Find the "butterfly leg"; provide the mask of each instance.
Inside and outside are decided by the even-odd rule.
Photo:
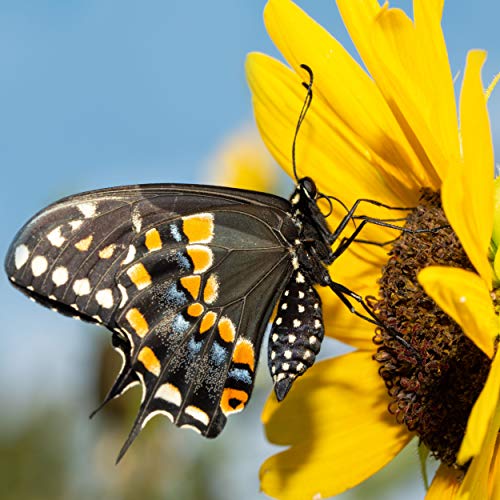
[[[422,359],[414,347],[410,344],[394,330],[386,325],[383,324],[362,297],[341,284],[331,280],[328,284],[330,288],[339,298],[342,302],[353,314],[389,332],[394,339],[414,354],[418,360]],[[364,314],[356,310],[356,309],[349,299],[349,298],[355,300],[365,310],[367,314]]]
[[[368,203],[373,205],[391,210],[398,210],[403,211],[407,210],[411,210],[414,208],[402,207],[393,207],[377,201],[369,199],[362,198],[355,201],[351,208],[349,209],[347,214],[345,215],[331,235],[330,238],[330,243],[333,244],[337,239],[343,231],[350,221],[356,219],[355,213],[361,203]]]

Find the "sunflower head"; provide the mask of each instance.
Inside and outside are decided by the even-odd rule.
[[[416,435],[442,463],[428,495],[446,492],[482,499],[498,491],[493,473],[498,469],[497,436],[500,423],[500,357],[495,355],[499,325],[496,276],[500,276],[500,218],[495,218],[493,150],[485,90],[480,75],[487,55],[478,49],[468,53],[457,108],[453,75],[441,26],[443,1],[415,0],[413,18],[376,0],[337,0],[339,11],[365,67],[360,66],[339,42],[289,0],[269,0],[264,17],[268,31],[289,66],[261,54],[250,54],[247,67],[257,124],[268,149],[287,172],[292,173],[292,140],[304,96],[301,82],[308,77],[300,65],[307,64],[314,73],[314,99],[300,133],[296,157],[300,175],[313,178],[321,192],[339,198],[349,207],[362,197],[394,207],[412,207],[410,211],[392,212],[370,208],[369,216],[380,219],[404,217],[405,233],[369,224],[360,238],[379,245],[353,244],[329,270],[335,280],[370,299],[374,311],[385,327],[378,330],[354,317],[328,293],[320,290],[324,306],[326,334],[349,344],[357,351],[315,364],[279,406],[272,398],[262,415],[270,441],[290,448],[264,462],[261,472],[263,491],[281,498],[309,498],[334,495],[366,479],[393,458]],[[334,214],[329,219],[334,228],[343,214]],[[421,231],[438,227],[440,231]]]

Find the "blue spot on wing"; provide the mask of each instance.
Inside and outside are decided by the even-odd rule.
[[[211,359],[216,363],[214,364],[220,365],[224,363],[226,359],[229,352],[229,351],[217,343],[215,342],[212,346],[210,355]]]
[[[180,242],[182,239],[182,237],[177,226],[175,224],[171,224],[170,226],[170,230],[171,234],[175,241]]]
[[[237,380],[246,383],[250,385],[252,384],[252,379],[247,369],[234,368],[229,371],[228,376]]]
[[[172,323],[172,330],[174,334],[180,335],[184,334],[190,327],[190,323],[186,320],[184,318],[181,314],[177,314],[175,318]]]
[[[186,271],[190,270],[192,266],[190,260],[184,255],[180,252],[177,252],[177,257],[178,263],[181,268]]]
[[[193,354],[197,354],[200,350],[202,346],[203,342],[197,342],[193,339],[195,338],[191,338],[189,342],[187,347],[188,347],[189,352]]]
[[[185,295],[182,291],[178,289],[177,285],[174,283],[166,290],[165,295],[166,298],[169,303],[175,306],[183,305],[187,303],[187,300]]]

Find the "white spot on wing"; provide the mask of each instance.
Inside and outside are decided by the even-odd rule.
[[[77,206],[78,209],[82,214],[85,218],[91,218],[95,216],[96,214],[96,210],[97,206],[96,202],[85,202],[87,203],[82,203],[78,205]]]
[[[29,257],[29,250],[27,246],[24,244],[18,245],[15,251],[15,265],[16,269],[20,269],[27,261]]]
[[[47,237],[51,244],[56,247],[61,247],[62,245],[66,240],[62,235],[61,230],[61,226],[58,226],[49,233],[48,232]]]
[[[139,210],[137,206],[135,206],[133,210],[131,215],[133,227],[136,233],[140,233],[142,226],[142,218],[140,214]]]
[[[136,250],[135,246],[131,245],[129,245],[129,249],[127,255],[123,261],[122,262],[123,266],[124,265],[128,264],[134,260],[136,254]]]
[[[37,255],[39,256],[34,257],[31,264],[32,272],[35,277],[37,277],[41,275],[46,271],[48,267],[48,263],[46,258],[43,256]]]
[[[52,280],[56,286],[60,286],[65,284],[68,280],[68,276],[69,277],[67,268],[63,266],[59,266],[53,271],[52,276]]]
[[[95,296],[97,302],[102,308],[109,309],[113,306],[114,301],[113,299],[113,295],[111,289],[107,288],[108,289],[103,289],[98,291]]]
[[[128,300],[128,296],[126,288],[123,285],[119,284],[118,285],[118,289],[120,290],[121,294],[121,300],[119,306],[119,308],[123,308],[125,304],[126,304]]]
[[[141,425],[141,429],[143,429],[151,419],[159,415],[161,415],[166,416],[173,424],[174,420],[174,419],[172,415],[168,412],[164,410],[154,410],[146,416],[142,424]]]
[[[81,220],[72,220],[74,221],[69,221],[69,225],[70,225],[72,230],[75,230],[79,228],[83,223],[83,221]]]
[[[86,278],[82,278],[84,279],[79,279],[74,281],[73,285],[73,289],[74,293],[78,296],[82,296],[87,295],[89,294],[91,289],[89,280]]]
[[[186,406],[185,413],[188,415],[204,424],[206,426],[208,425],[210,420],[208,414],[196,406],[191,405],[187,407]]]
[[[301,323],[301,321],[297,319],[294,319],[293,322],[293,327],[297,328],[300,327]]]
[[[161,385],[155,394],[155,398],[159,398],[164,400],[176,406],[180,406],[182,402],[182,397],[179,389],[170,383],[166,383]]]

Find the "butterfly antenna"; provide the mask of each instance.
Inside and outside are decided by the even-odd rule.
[[[308,73],[309,77],[309,83],[303,82],[302,84],[307,90],[307,94],[304,101],[298,120],[296,127],[292,145],[292,159],[293,171],[296,181],[300,181],[297,173],[296,154],[296,144],[299,131],[303,121],[311,104],[313,96],[312,86],[314,77],[311,68],[305,64],[301,64],[300,67],[304,69]]]

